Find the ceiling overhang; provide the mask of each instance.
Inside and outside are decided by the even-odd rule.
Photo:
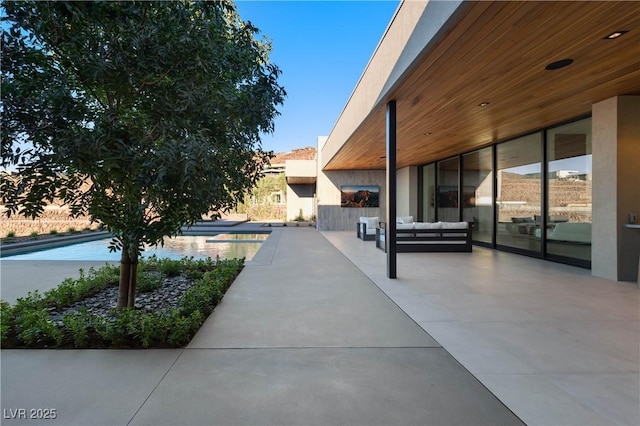
[[[356,129],[324,165],[324,170],[359,169],[385,169],[386,105],[389,100],[397,100],[397,167],[424,164],[483,147],[493,143],[589,114],[593,104],[612,97],[624,95],[640,95],[640,2],[629,1],[541,2],[465,2],[397,81],[380,98]],[[572,64],[555,70],[544,69],[549,63],[572,58]],[[606,39],[607,35],[620,30],[629,31],[616,39]]]

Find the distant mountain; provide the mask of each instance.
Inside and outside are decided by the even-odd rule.
[[[271,165],[284,164],[286,160],[312,160],[316,159],[317,153],[316,148],[310,147],[294,149],[292,151],[284,153],[276,153],[274,158],[271,161]]]

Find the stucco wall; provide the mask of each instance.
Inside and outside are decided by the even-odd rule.
[[[412,166],[397,170],[397,203],[396,208],[397,216],[413,216],[415,221],[418,221],[418,170],[417,166]]]
[[[293,220],[298,218],[302,209],[302,214],[305,220],[311,219],[315,214],[314,204],[315,200],[314,197],[316,184],[310,184],[306,185],[287,185],[287,220]]]
[[[638,281],[638,258],[640,251],[640,232],[623,228],[623,224],[627,223],[629,212],[640,212],[640,193],[638,189],[640,162],[640,97],[626,96],[613,98],[594,104],[592,109],[593,157],[593,188],[592,275],[614,280],[629,281]]]
[[[334,171],[320,172],[318,177],[317,194],[318,211],[317,228],[322,231],[332,230],[341,231],[353,230],[355,236],[356,223],[360,216],[379,217],[380,221],[384,221],[386,205],[385,200],[386,196],[385,185],[385,172],[380,170],[349,170],[347,171]],[[345,185],[378,185],[380,189],[380,208],[346,208],[340,207],[340,186]]]
[[[620,224],[628,223],[630,212],[640,214],[640,96],[623,96],[618,98],[618,194],[617,217]],[[619,268],[619,280],[630,281],[638,281],[638,259],[640,255],[640,230],[634,230],[617,227],[620,233],[619,254],[618,262]]]
[[[317,174],[317,169],[316,160],[285,160],[285,175],[288,179],[288,177],[315,177]]]

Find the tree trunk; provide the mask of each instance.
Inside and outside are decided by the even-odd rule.
[[[130,281],[132,266],[130,257],[128,247],[125,246],[122,249],[121,260],[118,297],[117,304],[117,309],[119,310],[124,308],[128,306],[129,297]]]
[[[135,308],[135,304],[137,281],[137,275],[138,259],[137,255],[135,259],[130,259],[130,272],[128,290],[128,298],[127,307]]]
[[[122,250],[121,259],[120,274],[118,295],[117,308],[119,310],[126,307],[135,307],[135,303],[137,282],[137,277],[138,257],[131,258],[128,247],[123,246]]]

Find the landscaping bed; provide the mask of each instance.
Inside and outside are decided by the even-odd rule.
[[[136,307],[116,310],[119,273],[119,267],[108,265],[98,269],[91,268],[86,274],[81,270],[80,278],[66,280],[58,287],[41,294],[37,291],[30,292],[27,297],[18,299],[14,306],[0,300],[1,321],[0,326],[2,348],[164,348],[181,347],[188,343],[223,296],[243,267],[244,259],[221,260],[184,258],[180,260],[160,259],[153,257],[139,260]]]

